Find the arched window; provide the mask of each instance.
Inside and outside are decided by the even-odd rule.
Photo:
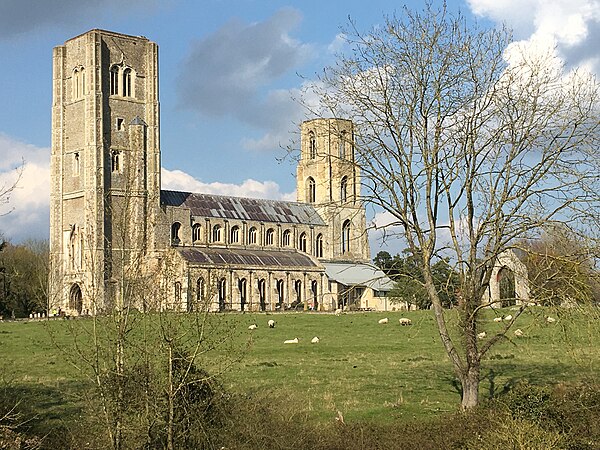
[[[110,72],[110,95],[119,95],[119,67],[115,65],[111,67]]]
[[[296,302],[301,303],[302,301],[302,281],[300,280],[296,280],[294,284],[294,288],[296,296]]]
[[[266,245],[270,246],[274,245],[274,231],[272,228],[268,228],[266,232]]]
[[[121,152],[117,150],[113,150],[111,154],[111,171],[114,173],[120,173],[122,170]]]
[[[309,157],[310,159],[314,159],[316,158],[317,150],[316,141],[314,132],[310,131],[309,134]]]
[[[239,243],[239,226],[233,226],[230,231],[230,243]]]
[[[315,256],[319,258],[323,258],[323,236],[322,234],[318,234],[316,238],[315,245]]]
[[[129,68],[127,68],[123,70],[123,77],[122,75],[123,83],[123,96],[126,97],[131,97],[132,95],[132,70]]]
[[[192,230],[192,240],[193,242],[197,242],[201,240],[201,225],[196,223],[196,224],[193,225]]]
[[[73,100],[77,100],[83,98],[85,91],[85,69],[82,67],[78,67],[73,70],[72,81],[72,92]]]
[[[203,300],[205,295],[205,292],[204,279],[201,277],[197,279],[196,286],[196,300],[199,302]]]
[[[309,203],[314,203],[316,200],[316,185],[315,181],[312,177],[308,177],[306,181],[306,201]]]
[[[182,286],[180,282],[175,282],[174,289],[174,291],[175,303],[179,304],[181,302],[182,292]]]
[[[350,251],[350,220],[346,220],[343,224],[342,228],[341,243],[341,247],[342,253],[346,253]]]
[[[226,306],[226,280],[225,278],[221,278],[218,282],[218,293],[219,311],[224,311]]]
[[[346,143],[347,139],[346,134],[348,134],[344,131],[343,130],[340,134],[339,145],[339,158],[342,159],[346,159]]]
[[[313,304],[313,308],[314,310],[318,310],[318,284],[316,280],[311,281],[311,289]]]
[[[258,282],[259,302],[261,311],[265,311],[266,309],[266,280],[264,279],[259,279]]]
[[[248,235],[248,243],[251,244],[256,244],[257,242],[257,230],[255,227],[251,227],[249,230]]]
[[[290,230],[285,230],[283,234],[283,246],[289,247],[290,245],[290,238],[291,234]]]
[[[215,242],[221,242],[222,238],[221,233],[221,226],[217,224],[213,226],[212,241]]]
[[[341,202],[346,202],[347,200],[348,180],[346,176],[342,177],[342,178],[340,182],[340,196]]]
[[[299,246],[299,250],[303,252],[306,252],[307,246],[307,239],[306,232],[305,234],[304,232],[300,235],[298,244]]]
[[[284,304],[285,296],[284,282],[281,278],[280,280],[277,280],[276,285],[278,302],[279,308],[282,309]]]
[[[172,245],[178,245],[180,242],[179,232],[182,225],[178,222],[174,222],[171,227],[171,241]]]
[[[82,66],[80,69],[80,96],[83,97],[86,93],[86,83],[85,70]]]

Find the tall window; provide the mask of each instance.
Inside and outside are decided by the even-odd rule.
[[[113,66],[110,70],[110,95],[118,95],[119,93],[119,67],[117,66]]]
[[[319,258],[323,258],[323,236],[322,234],[318,234],[316,238],[315,245],[315,256]]]
[[[213,237],[212,241],[215,242],[221,242],[222,237],[221,236],[221,226],[217,224],[218,225],[214,225],[213,230],[212,237]]]
[[[316,141],[314,132],[310,131],[309,134],[309,158],[311,159],[315,159],[316,157],[317,152]]]
[[[227,287],[225,278],[221,278],[218,282],[218,293],[219,311],[224,311],[226,306],[226,287]]]
[[[343,224],[342,228],[341,243],[341,247],[342,253],[346,253],[350,251],[350,220],[346,220]]]
[[[272,228],[268,228],[266,232],[266,245],[270,246],[274,245],[274,231]]]
[[[174,286],[174,291],[175,301],[176,303],[180,303],[181,302],[182,292],[182,286],[180,282],[176,282]]]
[[[276,285],[278,302],[278,306],[279,305],[281,309],[284,303],[285,297],[284,281],[282,279],[278,280],[277,279]]]
[[[291,234],[290,230],[285,230],[283,234],[283,246],[289,247],[290,245],[290,238]]]
[[[171,239],[172,245],[178,245],[180,242],[179,232],[182,225],[178,222],[174,222],[171,227]]]
[[[299,250],[303,252],[306,252],[307,246],[307,238],[306,233],[302,233],[299,238]]]
[[[127,68],[123,70],[123,96],[126,97],[131,97],[132,95],[132,70],[129,68]]]
[[[341,179],[340,184],[340,196],[341,202],[346,202],[347,200],[348,180],[346,176],[345,176]]]
[[[113,150],[111,154],[111,170],[113,173],[117,173],[121,172],[122,169],[121,152],[117,150]]]
[[[256,244],[257,242],[257,230],[255,227],[251,227],[248,233],[248,243],[251,244]]]
[[[85,69],[82,67],[78,67],[74,69],[72,77],[72,90],[73,100],[77,100],[82,98],[85,94],[86,85],[85,80]]]
[[[258,282],[259,302],[261,311],[265,311],[266,309],[266,283],[265,279],[260,279]]]
[[[230,231],[230,243],[238,243],[239,241],[239,226],[233,226]]]
[[[80,173],[80,156],[79,152],[75,152],[77,153],[74,153],[73,168],[73,174],[74,176],[78,176]]]
[[[193,242],[197,242],[201,240],[201,225],[199,224],[194,224],[192,228],[192,238]]]
[[[316,185],[315,180],[311,177],[309,177],[306,182],[306,201],[309,203],[314,203],[316,200]]]
[[[296,296],[296,300],[298,303],[302,302],[302,281],[300,280],[296,280],[294,286],[294,288]]]
[[[204,283],[204,279],[201,277],[197,279],[196,286],[196,300],[199,302],[203,300],[205,295],[204,292],[205,288]]]
[[[240,308],[243,312],[245,308],[245,304],[247,303],[247,282],[245,278],[243,278],[239,280],[238,285],[240,296]]]
[[[347,136],[346,138],[347,133],[343,130],[340,134],[339,147],[339,158],[342,159],[346,159],[346,144]]]

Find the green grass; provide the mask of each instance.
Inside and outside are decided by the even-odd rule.
[[[226,322],[214,329],[229,336],[229,345],[206,354],[201,360],[209,370],[218,371],[230,365],[221,377],[225,387],[232,392],[246,393],[261,390],[272,390],[300,400],[315,421],[329,421],[341,410],[346,420],[369,419],[380,421],[431,417],[458,409],[460,396],[450,362],[442,348],[431,311],[398,313],[356,313],[337,316],[329,314],[235,314],[213,317],[215,321]],[[532,309],[520,317],[515,327],[523,330],[525,337],[502,341],[491,351],[483,365],[481,396],[487,398],[519,380],[541,385],[588,380],[595,377],[600,359],[600,329],[596,310],[561,310],[557,324],[547,324],[544,319],[548,313],[556,317],[556,311]],[[85,330],[90,328],[91,320],[0,323],[1,375],[16,399],[25,397],[40,420],[65,420],[79,412],[88,380],[85,373],[74,367],[74,336],[78,336],[77,343],[86,346]],[[503,325],[492,321],[494,314],[489,310],[480,325],[490,335]],[[412,318],[413,326],[401,327],[397,320],[403,316]],[[296,345],[284,345],[282,341],[296,337],[301,341]],[[269,329],[266,322],[273,317],[277,323],[275,329]],[[391,319],[387,326],[376,323],[382,316]],[[456,321],[449,311],[451,326],[457,336]],[[320,338],[320,344],[309,343],[314,335]],[[252,323],[258,324],[258,329],[251,331],[246,328]]]

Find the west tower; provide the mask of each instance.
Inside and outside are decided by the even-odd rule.
[[[371,258],[366,231],[366,220],[364,206],[360,198],[360,174],[354,158],[354,129],[351,121],[342,119],[315,119],[301,123],[301,156],[297,168],[297,201],[312,204],[329,226],[323,242],[323,250],[317,249],[317,256],[326,260],[367,261]]]
[[[65,42],[53,50],[52,152],[51,159],[50,256],[50,305],[75,313],[95,313],[117,304],[125,285],[124,270],[142,262],[155,246],[157,218],[160,199],[159,103],[158,98],[158,46],[148,39],[100,30],[92,30]]]

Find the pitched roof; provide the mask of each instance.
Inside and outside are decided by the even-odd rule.
[[[210,247],[176,247],[177,250],[185,260],[192,264],[205,265],[209,265],[212,267],[228,267],[235,266],[258,267],[271,267],[277,269],[287,267],[298,268],[302,268],[306,270],[323,270],[306,254],[291,250],[277,250],[249,249]]]
[[[362,263],[335,263],[325,262],[324,264],[328,278],[347,286],[366,286],[377,291],[389,291],[393,289],[394,285],[393,281],[388,277],[378,268],[370,264]]]
[[[299,224],[318,225],[326,225],[323,220],[312,205],[302,203],[215,195],[174,191],[161,190],[161,204],[168,206],[189,208],[193,216],[210,217],[228,219],[250,220],[264,222]]]

